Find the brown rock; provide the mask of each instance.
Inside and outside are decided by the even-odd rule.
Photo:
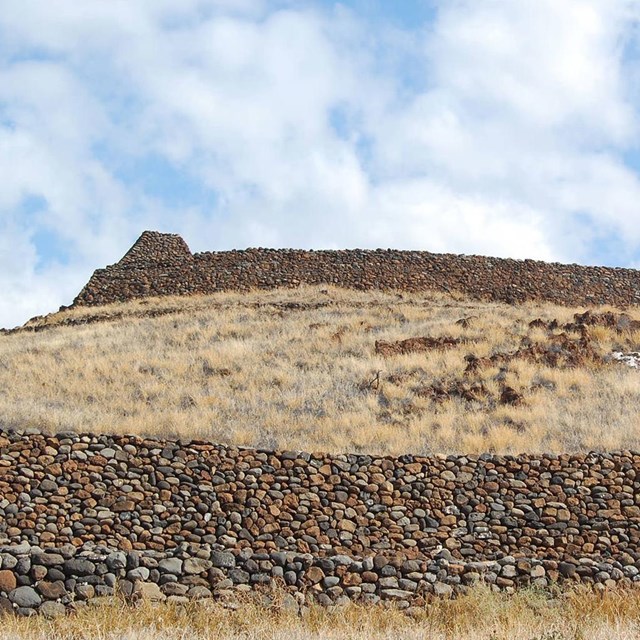
[[[361,584],[363,580],[360,574],[352,572],[349,572],[344,575],[342,579],[344,586],[357,586]]]
[[[48,571],[46,567],[41,565],[34,565],[31,569],[31,576],[33,580],[38,581],[43,580],[46,576]]]
[[[325,576],[325,575],[321,568],[316,566],[313,566],[308,568],[305,574],[305,578],[308,583],[312,585],[319,583]]]
[[[61,580],[53,582],[49,582],[43,581],[39,582],[36,588],[38,592],[42,595],[45,600],[57,600],[67,593],[64,583]]]
[[[8,593],[16,588],[17,584],[16,577],[12,571],[8,570],[0,570],[0,592]]]
[[[338,528],[343,531],[348,531],[346,532],[354,533],[355,532],[357,527],[355,523],[351,520],[343,519],[338,524]]]
[[[132,500],[126,500],[119,502],[117,502],[110,508],[117,513],[129,511],[133,511],[135,508],[135,502]]]

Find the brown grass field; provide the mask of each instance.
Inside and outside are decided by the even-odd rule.
[[[606,359],[613,350],[634,350],[640,346],[640,333],[632,322],[640,317],[640,310],[631,309],[622,327],[590,326],[583,332],[561,327],[583,310],[543,304],[510,305],[467,300],[457,296],[348,291],[335,288],[307,287],[299,289],[248,293],[224,293],[203,297],[145,299],[108,307],[78,308],[28,322],[29,329],[0,336],[0,412],[5,427],[149,434],[203,439],[251,447],[387,454],[450,452],[523,452],[640,449],[639,413],[640,371]],[[451,346],[428,346],[427,350],[391,355],[376,352],[376,342],[424,337],[457,339]],[[522,350],[530,346],[559,356],[558,363],[527,356]],[[536,318],[559,321],[558,328],[528,326]],[[495,358],[468,372],[469,357]],[[567,361],[562,340],[575,350],[577,361]]]
[[[130,433],[201,439],[252,447],[388,454],[468,452],[523,452],[640,449],[639,417],[640,372],[610,359],[612,351],[634,351],[640,347],[639,310],[614,311],[613,322],[575,326],[574,314],[586,311],[543,304],[513,306],[432,294],[414,295],[306,287],[296,290],[220,294],[204,297],[147,299],[108,307],[75,309],[32,320],[22,330],[0,334],[0,413],[4,427]],[[2,618],[0,640],[201,640],[219,638],[255,640],[377,639],[386,640],[629,640],[640,637],[640,591],[596,593],[585,590],[551,593],[523,590],[511,595],[495,593],[481,587],[455,600],[437,600],[408,614],[395,609],[350,605],[339,610],[309,609],[301,616],[247,602],[234,610],[212,601],[180,606],[143,604],[131,609],[116,599],[62,619]],[[428,338],[398,345],[392,343],[413,338]]]
[[[479,588],[456,600],[437,600],[423,608],[410,610],[410,615],[396,609],[350,605],[330,611],[318,607],[307,610],[302,616],[272,607],[268,609],[248,601],[233,611],[218,603],[203,601],[186,606],[156,605],[146,602],[134,610],[115,600],[103,605],[82,610],[76,616],[47,621],[41,617],[23,618],[3,618],[0,628],[0,640],[214,640],[220,638],[236,640],[446,640],[631,640],[640,637],[640,592],[594,594],[586,591],[574,591],[553,595],[524,590],[509,596]]]

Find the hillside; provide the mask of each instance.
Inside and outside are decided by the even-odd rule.
[[[75,308],[31,322],[25,329],[0,338],[0,407],[6,427],[195,437],[228,444],[265,448],[385,454],[470,453],[566,452],[640,448],[636,407],[640,396],[637,371],[611,358],[612,352],[638,349],[640,312],[561,307],[547,303],[511,305],[432,293],[360,292],[328,287],[303,287],[299,289],[136,300],[117,305]]]
[[[198,630],[231,621],[242,638],[249,623],[267,638],[287,628],[302,638],[336,625],[348,636],[441,637],[455,630],[473,637],[532,637],[551,626],[567,635],[584,607],[593,612],[588,628],[607,637],[614,619],[632,634],[638,626],[633,588],[640,584],[640,432],[638,428],[640,309],[632,304],[638,272],[539,263],[397,252],[325,252],[320,255],[263,250],[192,255],[180,237],[146,233],[118,264],[97,272],[72,305],[0,335],[0,611],[57,618],[75,613],[83,629],[120,629],[112,607],[126,607],[127,625],[148,625],[148,600],[169,637],[174,628]],[[199,289],[197,261],[226,263]],[[379,259],[380,278],[367,285],[372,260]],[[339,259],[361,265],[343,272]],[[358,633],[331,615],[353,620]],[[474,616],[483,618],[483,629],[473,627]],[[132,620],[130,605],[140,606]]]

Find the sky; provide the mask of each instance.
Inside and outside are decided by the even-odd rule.
[[[220,0],[0,0],[0,327],[10,327],[71,302],[95,269],[117,262],[144,229],[181,233],[193,251],[257,247],[332,248],[399,248],[640,268],[640,0]]]

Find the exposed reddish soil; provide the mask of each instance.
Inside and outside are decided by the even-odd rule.
[[[557,319],[547,320],[537,318],[528,323],[529,329],[543,329],[547,334],[544,340],[536,341],[529,335],[523,337],[519,348],[512,352],[499,352],[481,358],[470,352],[465,357],[464,379],[442,380],[412,388],[415,394],[439,403],[454,399],[491,405],[503,405],[518,406],[525,402],[525,390],[518,390],[506,384],[505,380],[509,363],[521,359],[552,368],[573,368],[585,366],[603,366],[620,359],[600,352],[589,330],[594,327],[605,327],[620,333],[640,330],[640,323],[624,313],[605,312],[599,314],[588,310],[583,313],[575,313],[572,322],[561,324]],[[452,348],[466,341],[450,337],[432,338],[423,337],[390,342],[375,342],[375,352],[386,357],[413,352],[442,348]],[[481,376],[481,370],[499,366],[500,371],[493,379],[499,383],[499,391],[497,395],[488,388]],[[404,384],[407,376],[393,374],[386,379],[393,384]],[[471,316],[457,320],[456,324],[468,329],[475,318]]]
[[[384,357],[388,357],[418,352],[424,352],[436,349],[445,349],[454,347],[461,343],[461,340],[448,336],[443,336],[438,338],[428,337],[415,337],[393,342],[379,341],[375,341],[375,353]]]

